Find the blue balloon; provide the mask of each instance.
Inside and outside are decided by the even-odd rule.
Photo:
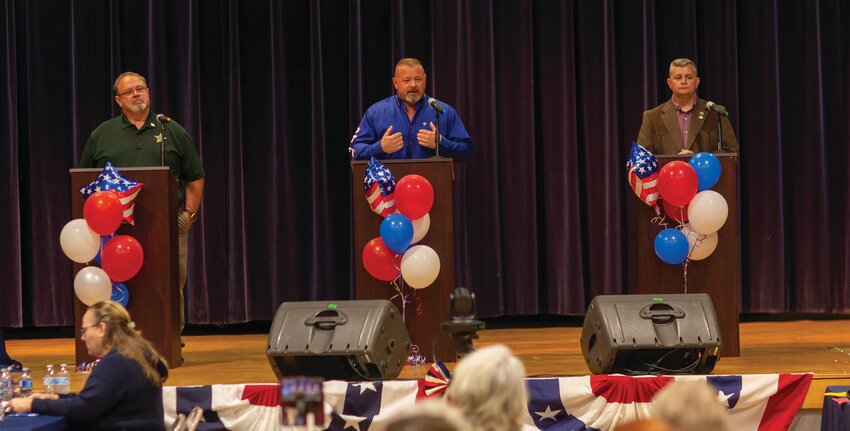
[[[129,291],[127,287],[124,283],[120,282],[112,282],[112,287],[111,300],[119,303],[126,308],[129,301]]]
[[[397,253],[403,253],[412,241],[414,232],[412,223],[409,218],[401,214],[389,214],[382,222],[380,228],[380,237],[388,248]]]
[[[115,234],[113,234],[109,235],[101,236],[101,245],[100,249],[97,254],[93,260],[94,264],[98,266],[102,266],[101,261],[101,253],[106,244],[113,238],[114,238]]]
[[[719,160],[712,154],[708,152],[700,152],[693,156],[688,163],[696,171],[698,179],[698,191],[702,191],[710,189],[716,184],[721,174],[721,168]]]
[[[689,251],[689,244],[686,236],[680,230],[673,228],[667,228],[658,233],[654,242],[654,248],[656,253],[661,260],[669,264],[678,264],[684,262],[688,255]]]

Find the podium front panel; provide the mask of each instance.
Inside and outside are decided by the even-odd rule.
[[[739,331],[739,300],[741,281],[741,270],[738,189],[738,156],[731,153],[716,153],[721,165],[721,174],[717,184],[711,189],[722,195],[726,201],[729,209],[727,220],[718,232],[718,243],[714,252],[704,260],[690,261],[685,269],[682,265],[670,265],[660,260],[654,251],[654,238],[664,228],[650,222],[656,215],[653,209],[641,202],[632,194],[628,197],[634,203],[627,205],[633,215],[628,237],[630,265],[630,291],[634,293],[655,294],[708,293],[714,303],[721,336],[721,356],[740,356]],[[689,161],[688,157],[658,155],[659,167],[674,160]],[[679,223],[667,217],[668,227],[675,227]]]
[[[122,223],[115,235],[126,234],[136,239],[142,245],[144,260],[141,269],[133,278],[124,282],[129,292],[128,310],[136,326],[173,368],[182,364],[182,353],[180,342],[177,224],[177,182],[167,167],[152,167],[130,168],[116,167],[125,178],[144,184],[135,201],[134,214],[134,225]],[[79,190],[96,179],[101,172],[101,168],[87,169],[71,169],[71,195],[72,215],[74,219],[83,218],[84,199]],[[82,317],[88,307],[74,296],[75,334],[79,333]],[[78,364],[94,360],[87,352],[85,345],[77,336],[75,357]],[[74,264],[74,275],[86,265]],[[73,286],[73,279],[68,285]]]
[[[449,296],[455,286],[453,235],[453,161],[448,157],[416,160],[385,160],[381,161],[391,172],[397,182],[407,174],[416,174],[425,177],[433,187],[435,199],[430,212],[430,228],[426,236],[417,244],[426,245],[435,250],[440,260],[440,272],[434,283],[426,288],[414,290],[408,286],[403,287],[409,301],[404,307],[405,321],[411,341],[430,362],[435,360],[452,361],[456,358],[451,338],[440,329],[440,323],[450,319]],[[384,218],[372,211],[365,197],[363,181],[368,161],[352,161],[351,166],[352,180],[353,243],[356,290],[356,299],[390,299],[401,311],[403,306],[391,283],[377,280],[366,271],[362,260],[364,247],[372,239],[380,236],[380,225]]]

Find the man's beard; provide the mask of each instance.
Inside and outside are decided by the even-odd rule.
[[[404,98],[406,102],[412,105],[417,103],[421,100],[423,96],[422,93],[416,92],[418,93],[413,93],[407,92]]]
[[[139,104],[131,104],[128,108],[129,111],[134,113],[138,113],[143,112],[147,107],[147,103],[143,102]]]

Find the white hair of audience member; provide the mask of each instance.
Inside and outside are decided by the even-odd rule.
[[[492,431],[516,431],[524,428],[524,424],[528,416],[527,406],[528,402],[528,394],[525,382],[525,368],[519,359],[504,345],[493,345],[477,350],[460,360],[455,369],[446,394],[448,402],[457,407],[472,425],[471,430]]]
[[[392,431],[465,431],[470,429],[470,425],[456,408],[441,400],[433,399],[415,403],[413,407],[403,410],[392,416],[382,425],[376,423],[375,430]]]
[[[698,431],[705,430],[728,431],[732,430],[728,415],[728,408],[719,402],[717,390],[709,383],[702,380],[677,380],[669,384],[655,395],[651,408],[652,416],[668,422],[680,431]]]

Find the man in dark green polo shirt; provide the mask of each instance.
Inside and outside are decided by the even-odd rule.
[[[178,191],[178,219],[180,315],[181,332],[185,322],[183,289],[186,281],[186,255],[188,231],[197,218],[204,187],[204,171],[192,140],[184,128],[174,121],[168,122],[164,137],[160,122],[150,109],[150,98],[146,78],[134,72],[124,72],[118,76],[113,85],[114,100],[122,110],[122,114],[99,125],[91,134],[82,153],[79,168],[104,167],[107,160],[117,167],[160,166],[162,161],[161,142],[165,141],[164,161],[180,184]]]

